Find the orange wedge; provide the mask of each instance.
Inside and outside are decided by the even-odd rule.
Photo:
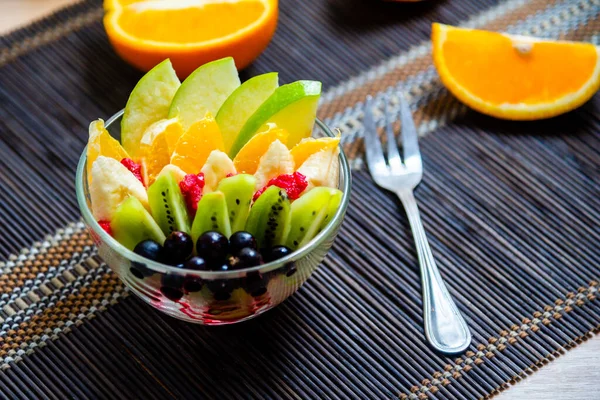
[[[311,138],[306,138],[301,141],[290,150],[296,166],[302,165],[311,155],[323,150],[329,150],[333,149],[339,145],[340,140],[339,136],[335,138],[327,137],[317,139]]]
[[[145,186],[150,186],[155,180],[165,166],[170,163],[170,159],[171,153],[168,146],[167,135],[172,132],[174,126],[179,125],[179,130],[182,130],[181,126],[176,119],[170,120],[165,119],[154,123],[148,127],[144,133],[140,142],[140,161],[143,168]]]
[[[267,151],[272,142],[278,140],[284,144],[287,140],[289,133],[281,128],[274,128],[267,131],[256,134],[243,146],[234,159],[233,162],[237,172],[240,173],[254,174],[257,170],[260,159]]]
[[[128,62],[146,72],[164,59],[169,58],[180,77],[187,76],[200,65],[223,57],[232,56],[237,67],[241,69],[248,65],[266,48],[274,33],[277,24],[278,0],[181,0],[132,2],[125,0],[108,0],[105,4],[107,12],[104,18],[104,25],[110,41],[119,55]]]
[[[459,28],[435,23],[432,28],[433,59],[442,82],[458,99],[479,112],[500,118],[514,120],[532,120],[552,117],[574,109],[590,99],[600,87],[600,66],[599,49],[592,44],[562,41],[555,41],[477,30]]]
[[[150,151],[149,146],[152,142],[158,133],[164,132],[164,139],[166,142],[167,148],[166,150],[169,156],[173,153],[176,143],[183,134],[183,127],[178,117],[168,119],[163,119],[156,122],[149,126],[144,133],[140,143],[140,157],[146,157],[147,152]]]
[[[224,146],[222,136],[218,126],[213,116],[207,112],[205,118],[191,125],[189,129],[179,139],[174,147],[174,151],[171,157],[170,163],[180,168],[188,174],[196,174],[200,172],[208,157],[213,150],[224,150]]]
[[[91,123],[89,127],[89,137],[87,149],[87,171],[88,181],[91,182],[91,169],[94,162],[99,156],[103,156],[112,158],[120,162],[124,158],[129,158],[128,154],[122,147],[118,141],[111,136],[104,126],[104,121],[99,119]]]

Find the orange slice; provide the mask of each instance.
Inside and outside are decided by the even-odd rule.
[[[291,153],[294,159],[296,167],[302,165],[311,155],[323,150],[329,150],[333,149],[339,145],[340,140],[339,136],[335,138],[327,137],[317,139],[311,138],[306,138],[301,141],[291,149]]]
[[[600,87],[600,72],[599,49],[592,44],[562,41],[555,41],[477,30],[459,28],[435,23],[432,28],[433,57],[436,68],[444,85],[460,100],[477,111],[500,118],[515,120],[532,120],[552,117],[574,109],[588,100]]]
[[[144,133],[140,142],[140,147],[139,152],[141,156],[140,161],[142,165],[145,178],[146,186],[150,186],[155,180],[165,166],[170,163],[171,152],[169,150],[167,139],[167,134],[173,130],[173,126],[176,126],[178,123],[177,119],[174,119],[176,123],[165,119],[154,123],[148,127]],[[179,123],[179,130],[183,129]]]
[[[166,142],[167,147],[166,151],[169,157],[173,153],[176,143],[183,134],[183,127],[178,117],[168,119],[163,119],[156,122],[149,126],[144,133],[140,143],[140,157],[142,158],[147,157],[147,152],[150,151],[150,147],[149,147],[154,139],[159,133],[164,132],[164,139]]]
[[[213,150],[217,150],[224,151],[224,146],[222,136],[218,126],[215,120],[211,114],[207,113],[205,118],[191,125],[188,131],[181,136],[174,147],[174,151],[171,157],[170,163],[180,168],[188,174],[197,174],[205,163],[208,157]]]
[[[273,128],[255,135],[243,146],[234,159],[233,162],[237,172],[240,173],[254,174],[257,170],[260,159],[267,151],[272,142],[278,140],[284,144],[287,140],[289,133],[281,128]]]
[[[122,147],[118,141],[111,136],[104,126],[104,121],[100,119],[91,123],[89,127],[89,136],[87,150],[87,170],[88,182],[91,182],[91,171],[92,165],[99,156],[103,156],[115,159],[120,162],[124,158],[129,158],[128,154]]]
[[[232,55],[238,68],[242,69],[249,64],[266,48],[274,33],[277,22],[278,0],[191,0],[145,1],[119,6],[120,1],[108,0],[104,7],[108,8],[104,20],[104,25],[110,41],[119,55],[134,66],[147,71],[164,59],[169,58],[180,77],[187,76],[201,64]]]

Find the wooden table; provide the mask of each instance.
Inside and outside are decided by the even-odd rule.
[[[557,360],[543,368],[525,380],[517,384],[497,397],[500,400],[518,399],[541,400],[561,398],[566,399],[597,399],[600,386],[600,336],[595,337],[577,348],[568,352]],[[75,0],[2,0],[2,13],[0,13],[0,34],[4,34],[21,26],[40,18],[57,9],[76,2]]]

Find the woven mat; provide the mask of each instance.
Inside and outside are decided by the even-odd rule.
[[[111,50],[101,27],[101,1],[86,1],[0,39],[0,260],[0,393],[3,398],[191,398],[348,398],[410,398],[467,399],[489,397],[589,337],[600,325],[600,303],[596,297],[600,275],[600,146],[599,95],[575,112],[547,121],[524,123],[503,122],[478,115],[457,103],[442,87],[431,64],[429,38],[430,21],[598,43],[600,5],[598,0],[435,1],[411,5],[354,0],[281,0],[280,25],[271,46],[242,76],[278,69],[282,82],[303,78],[321,78],[326,88],[319,116],[343,131],[346,149],[356,169],[351,203],[341,234],[320,269],[298,293],[277,308],[256,319],[234,326],[210,328],[183,323],[158,313],[127,292],[115,275],[102,263],[80,223],[73,185],[76,162],[86,140],[88,120],[111,115],[122,107],[140,74],[119,60]],[[469,351],[459,358],[447,358],[430,351],[423,339],[420,286],[413,243],[404,213],[395,197],[378,189],[362,170],[362,100],[370,93],[379,105],[380,94],[392,86],[407,92],[422,137],[425,177],[416,194],[435,257],[453,295],[471,327],[474,338]]]

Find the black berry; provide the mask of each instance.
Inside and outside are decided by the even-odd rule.
[[[164,255],[164,261],[169,264],[176,265],[184,262],[191,254],[193,250],[193,241],[190,235],[184,232],[177,231],[173,231],[167,238],[164,243],[163,251]]]
[[[201,271],[205,271],[209,269],[208,265],[204,259],[200,257],[196,256],[191,258],[185,262],[183,267],[187,269],[197,270]]]
[[[208,281],[206,284],[209,290],[213,291],[213,297],[217,300],[223,301],[229,299],[231,295],[233,288],[227,280],[215,280],[211,281]]]
[[[230,251],[232,255],[237,256],[242,249],[247,248],[257,249],[257,244],[256,240],[253,235],[248,232],[242,231],[238,231],[233,234],[229,239],[230,247]]]
[[[244,288],[250,295],[254,297],[259,297],[267,292],[266,284],[267,286],[267,280],[259,271],[255,271],[248,274],[247,275],[244,282]]]
[[[226,237],[220,233],[215,231],[209,231],[202,234],[198,239],[196,245],[197,254],[211,264],[217,264],[224,261],[229,251],[229,243]]]
[[[183,296],[183,292],[179,289],[175,289],[170,287],[161,287],[160,290],[163,295],[168,299],[172,301],[176,301],[180,300]]]
[[[230,264],[226,262],[223,262],[219,263],[213,264],[211,269],[212,271],[216,271],[223,272],[228,271],[232,268]]]
[[[161,279],[161,285],[160,290],[163,295],[170,300],[175,301],[179,300],[183,295],[182,288],[185,278],[184,276],[176,274],[164,274]]]
[[[285,274],[288,277],[290,277],[294,275],[297,271],[297,269],[294,262],[289,262],[291,263],[287,263],[284,268]]]
[[[184,281],[183,286],[184,291],[188,293],[197,292],[201,290],[203,286],[204,282],[200,278],[194,277],[188,276],[190,277],[186,277]]]
[[[235,264],[236,269],[243,268],[248,268],[256,266],[262,264],[262,258],[259,252],[252,248],[242,248],[238,254],[239,261]]]
[[[151,240],[146,240],[137,244],[134,249],[135,253],[143,257],[147,258],[151,260],[160,262],[162,259],[162,254],[163,250],[162,246],[158,243]],[[147,267],[144,263],[137,262],[133,261],[130,270],[132,275],[139,279],[143,279],[146,277],[152,276],[155,272]]]
[[[291,249],[285,246],[275,246],[268,250],[263,253],[263,255],[265,262],[271,262],[277,260],[286,256],[292,253]]]
[[[133,251],[137,254],[141,256],[149,259],[155,261],[160,261],[162,256],[163,248],[160,244],[152,240],[144,240],[136,245]]]

